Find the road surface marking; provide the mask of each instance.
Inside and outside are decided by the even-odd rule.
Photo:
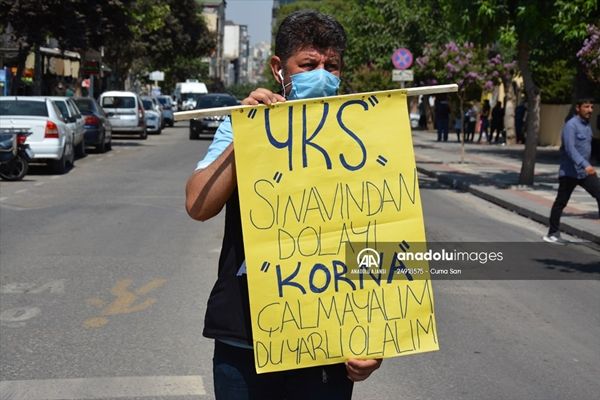
[[[206,393],[201,376],[150,376],[146,377],[123,377],[101,378],[58,379],[38,380],[0,381],[0,398],[15,400],[89,400],[107,398],[165,396],[192,396],[205,395]]]
[[[0,201],[4,201],[8,199],[8,197],[0,197]]]
[[[38,294],[43,292],[48,291],[53,294],[65,294],[65,279],[60,279],[58,280],[53,280],[41,285],[34,283],[26,283],[18,282],[8,283],[0,286],[0,294],[23,294],[27,293],[34,294]]]
[[[15,194],[23,193],[27,191],[29,189],[22,189],[15,191]]]
[[[22,327],[26,325],[26,321],[37,316],[41,313],[40,309],[36,307],[15,307],[17,308],[8,309],[0,313],[0,325],[7,327]],[[6,397],[0,396],[1,400]],[[3,392],[0,389],[0,394]]]
[[[133,283],[133,279],[125,279],[118,281],[116,285],[111,289],[111,293],[116,297],[112,303],[105,307],[106,302],[102,299],[98,298],[87,299],[87,304],[99,308],[104,308],[100,316],[87,319],[84,323],[85,328],[97,328],[106,325],[109,321],[107,317],[114,315],[125,314],[142,311],[149,307],[156,302],[156,298],[148,298],[138,304],[134,304],[139,300],[139,296],[143,296],[156,289],[162,286],[166,283],[167,279],[155,279],[138,289],[132,291],[127,288]]]
[[[46,182],[38,182],[33,185],[35,186],[40,186],[44,184]]]

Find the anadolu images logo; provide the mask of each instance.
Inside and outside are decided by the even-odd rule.
[[[371,268],[378,269],[380,264],[380,254],[376,250],[369,248],[365,248],[359,252],[357,256],[357,260],[358,268],[367,270]]]

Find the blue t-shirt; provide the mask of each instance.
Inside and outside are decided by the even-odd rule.
[[[232,126],[230,116],[227,116],[223,122],[219,126],[214,136],[213,141],[210,145],[204,158],[198,162],[196,170],[203,169],[207,167],[219,157],[233,140]]]

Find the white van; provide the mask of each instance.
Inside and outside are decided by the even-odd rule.
[[[141,100],[137,94],[133,92],[123,91],[109,91],[101,94],[99,102],[104,111],[107,115],[112,127],[113,134],[118,133],[132,133],[139,134],[140,138],[144,140],[147,136],[144,109]]]
[[[184,82],[177,83],[173,96],[179,110],[190,110],[195,108],[197,99],[200,96],[209,93],[206,84],[195,79],[189,79]]]

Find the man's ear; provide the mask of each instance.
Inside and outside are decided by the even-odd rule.
[[[278,83],[283,84],[282,79],[280,76],[279,71],[282,70],[282,64],[280,58],[277,56],[272,56],[270,62],[270,67],[274,78]]]

